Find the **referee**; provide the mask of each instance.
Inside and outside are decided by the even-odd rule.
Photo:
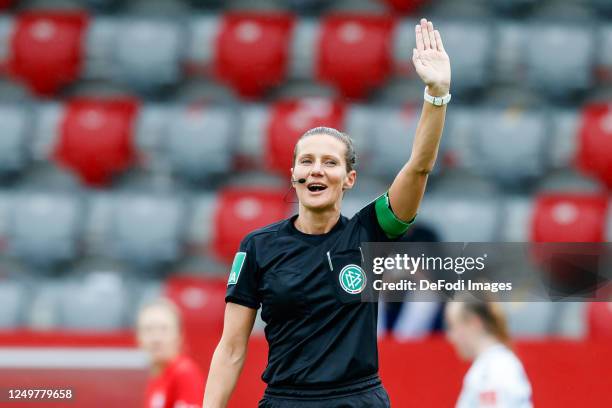
[[[450,62],[439,33],[425,18],[415,28],[417,48],[413,50],[413,62],[419,76],[426,83],[425,100],[410,158],[385,193],[365,206],[350,220],[340,214],[340,209],[344,191],[353,187],[356,180],[356,157],[351,138],[337,130],[323,127],[311,129],[302,136],[295,147],[291,177],[299,202],[298,213],[290,218],[249,233],[242,241],[233,263],[228,282],[223,334],[212,358],[203,403],[204,408],[221,408],[227,405],[244,363],[248,341],[258,308],[262,307],[261,317],[267,323],[265,333],[269,348],[268,364],[262,376],[267,386],[258,408],[316,407],[335,408],[345,407],[366,408],[390,407],[390,401],[378,375],[377,326],[377,303],[361,302],[360,292],[366,287],[365,275],[360,266],[362,261],[361,242],[390,241],[400,238],[413,222],[425,189],[427,178],[434,165],[444,124],[446,105],[450,99]]]

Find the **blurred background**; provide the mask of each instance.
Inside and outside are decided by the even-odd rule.
[[[139,406],[147,364],[131,353],[134,345],[132,330],[136,311],[146,301],[165,294],[175,301],[184,313],[188,349],[205,372],[222,327],[226,281],[230,263],[242,237],[251,230],[289,216],[296,210],[288,179],[294,143],[304,131],[319,124],[339,128],[354,137],[358,155],[358,183],[344,198],[343,213],[349,216],[386,189],[408,157],[422,102],[423,85],[413,70],[414,24],[423,16],[439,27],[452,64],[452,95],[440,155],[415,227],[405,240],[495,242],[608,242],[612,236],[612,217],[608,210],[612,180],[612,1],[606,0],[72,0],[0,1],[0,357],[0,387],[15,384],[65,383],[81,390],[76,406]],[[517,348],[533,385],[536,407],[610,406],[612,307],[607,303],[540,303],[504,303]],[[459,361],[440,333],[440,307],[410,308],[395,304],[381,309],[381,374],[395,406],[446,407],[455,403],[467,365]],[[262,321],[257,320],[248,361],[231,406],[254,406],[264,389],[259,377],[267,360]],[[408,316],[420,316],[419,327],[410,326]],[[62,375],[50,374],[49,367],[63,367]]]

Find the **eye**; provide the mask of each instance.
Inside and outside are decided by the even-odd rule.
[[[308,164],[312,163],[312,160],[308,158],[305,158],[300,160],[300,164]]]
[[[324,163],[328,166],[334,166],[338,163],[337,162],[333,160],[329,160]]]

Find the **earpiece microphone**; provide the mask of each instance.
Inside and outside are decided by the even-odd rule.
[[[294,183],[298,182],[297,183],[303,184],[307,181],[306,180],[305,178],[301,178],[296,180],[292,179],[292,182]]]

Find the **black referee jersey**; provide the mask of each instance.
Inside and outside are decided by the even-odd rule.
[[[413,221],[405,223],[394,216],[386,193],[364,206],[351,220],[343,216],[328,233],[317,235],[304,234],[294,227],[296,215],[252,232],[243,239],[231,269],[225,300],[255,309],[262,307],[261,316],[266,325],[265,334],[269,347],[268,363],[261,379],[268,384],[266,396],[310,396],[333,395],[336,391],[347,395],[378,386],[377,314],[378,306],[376,302],[361,302],[361,293],[367,284],[365,274],[361,268],[363,256],[360,246],[362,242],[383,242],[398,239]]]

